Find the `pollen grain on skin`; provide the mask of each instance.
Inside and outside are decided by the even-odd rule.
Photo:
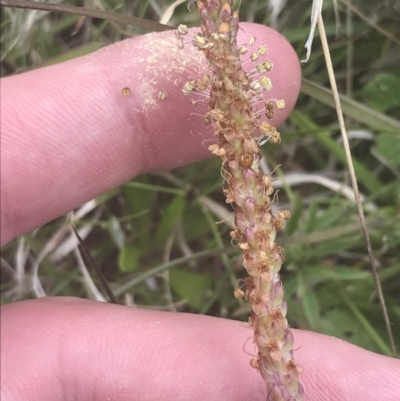
[[[128,87],[124,87],[121,92],[121,93],[123,97],[127,97],[130,96],[131,92],[131,89]]]
[[[277,109],[282,110],[285,106],[285,102],[282,98],[281,100],[277,100],[276,103],[276,105]]]
[[[180,36],[183,36],[187,35],[188,31],[188,27],[186,25],[180,24],[178,27],[177,31]]]
[[[259,82],[264,90],[267,91],[271,90],[272,86],[272,84],[271,79],[265,76],[261,78]]]
[[[195,89],[196,91],[196,81],[188,81],[190,82],[186,82],[182,90],[185,95],[190,95]]]
[[[261,45],[260,47],[259,45],[258,52],[261,55],[265,55],[267,51],[267,49],[265,45]]]
[[[188,31],[188,29],[186,25],[180,24],[175,32],[175,34],[178,40],[178,48],[183,50],[184,46],[183,36],[187,35]]]
[[[160,90],[157,95],[158,100],[166,100],[167,96],[167,92],[164,90]]]
[[[257,52],[253,52],[251,55],[251,60],[254,62],[258,60],[258,54]]]

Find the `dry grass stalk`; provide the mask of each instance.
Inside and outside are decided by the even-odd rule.
[[[204,117],[205,125],[212,125],[219,143],[209,146],[210,151],[222,159],[222,172],[226,202],[233,205],[236,229],[231,232],[232,239],[243,252],[243,264],[249,275],[245,291],[237,289],[234,296],[248,300],[252,309],[249,324],[254,330],[254,341],[258,349],[258,356],[250,361],[251,365],[258,370],[266,383],[268,401],[297,401],[303,399],[303,388],[299,381],[301,369],[293,360],[293,336],[289,329],[286,317],[287,307],[279,274],[284,258],[283,250],[275,243],[276,233],[290,216],[290,211],[281,211],[275,216],[271,211],[273,189],[270,176],[264,176],[260,170],[260,145],[265,142],[280,143],[280,135],[274,127],[262,119],[263,114],[269,119],[273,117],[275,107],[279,109],[284,107],[284,101],[265,102],[262,93],[271,89],[271,80],[264,75],[272,68],[272,61],[257,62],[259,55],[264,55],[267,50],[265,46],[261,46],[249,56],[254,63],[254,69],[249,75],[244,71],[239,57],[247,52],[247,46],[237,46],[236,37],[238,29],[240,1],[224,0],[198,0],[197,4],[201,19],[201,32],[194,35],[192,42],[197,49],[203,52],[208,62],[210,73],[197,80],[187,82],[183,89],[184,94],[196,94],[199,99],[209,99],[208,111]],[[187,33],[186,26],[179,26],[177,33],[180,48],[184,46],[183,38]],[[249,47],[254,47],[255,37],[249,41]]]

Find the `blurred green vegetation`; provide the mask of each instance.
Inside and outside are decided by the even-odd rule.
[[[293,113],[281,128],[283,143],[280,147],[264,145],[263,151],[271,167],[281,163],[278,175],[282,184],[279,194],[279,207],[292,209],[292,218],[278,237],[285,250],[286,259],[282,274],[289,305],[288,318],[292,326],[337,336],[370,350],[389,355],[390,349],[355,206],[340,189],[350,185],[336,115],[329,92],[329,82],[317,33],[309,63],[302,65],[304,81],[302,92]],[[96,261],[123,303],[145,307],[208,314],[215,316],[247,320],[249,311],[246,304],[234,298],[233,291],[245,276],[238,251],[231,248],[228,222],[214,223],[229,218],[229,209],[224,202],[220,186],[219,159],[207,161],[165,173],[143,175],[98,198],[93,207],[76,218],[76,225]],[[351,13],[343,1],[338,1],[341,25],[337,35],[332,1],[324,1],[323,12],[339,89],[343,97],[343,105],[360,188],[364,196],[367,222],[398,350],[400,346],[400,59],[400,4],[394,1],[379,2],[356,0]],[[86,19],[77,33],[71,37],[80,18],[76,16],[3,8],[1,18],[1,76],[21,71],[35,64],[61,61],[128,37],[144,33],[141,29],[119,25],[97,19]],[[77,257],[66,219],[60,218],[30,235],[15,240],[2,249],[1,304],[41,295],[68,295],[100,299],[101,295],[92,289],[83,275],[84,267]],[[311,1],[289,0],[276,18],[266,1],[243,1],[241,20],[274,25],[292,44],[301,60],[305,58],[304,44],[309,32]],[[158,21],[172,1],[141,1],[89,0],[83,5]],[[198,20],[196,12],[189,13],[185,2],[176,8],[168,24],[176,26],[181,23],[196,27]],[[95,285],[100,288],[99,280],[91,273]]]

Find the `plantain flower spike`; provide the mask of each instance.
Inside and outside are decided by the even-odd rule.
[[[203,119],[206,124],[213,126],[218,143],[209,147],[211,151],[222,159],[222,175],[224,179],[224,191],[228,203],[233,204],[236,229],[230,235],[243,253],[243,265],[249,276],[245,281],[246,290],[236,289],[235,296],[249,301],[251,308],[249,324],[254,330],[253,339],[258,351],[257,357],[250,361],[250,365],[259,371],[266,384],[267,401],[303,401],[304,391],[299,381],[302,370],[295,362],[293,356],[293,337],[286,318],[287,306],[279,273],[285,254],[275,241],[276,234],[290,214],[287,210],[274,215],[270,208],[273,190],[270,177],[265,177],[260,170],[260,144],[267,142],[272,144],[280,142],[279,132],[266,121],[260,121],[259,114],[273,115],[273,103],[263,101],[261,91],[271,89],[270,78],[257,76],[253,81],[251,76],[244,72],[240,58],[256,41],[252,37],[247,45],[237,46],[236,38],[239,27],[239,10],[240,0],[198,0],[197,5],[201,20],[201,34],[195,35],[194,44],[206,57],[210,70],[205,93],[209,94],[208,111]],[[205,88],[205,79],[188,82],[183,91],[188,94]],[[255,53],[254,62],[268,51],[264,45]],[[264,73],[272,69],[272,62],[267,59]],[[255,109],[255,104],[261,104],[266,108],[260,111]],[[280,100],[276,105],[278,110],[285,106]]]

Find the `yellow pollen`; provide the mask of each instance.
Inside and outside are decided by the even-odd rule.
[[[131,93],[131,92],[130,88],[126,87],[124,88],[123,88],[121,92],[122,96],[126,97],[130,95]]]
[[[282,110],[285,106],[285,102],[282,98],[281,100],[277,100],[276,103],[276,107],[280,110]]]

